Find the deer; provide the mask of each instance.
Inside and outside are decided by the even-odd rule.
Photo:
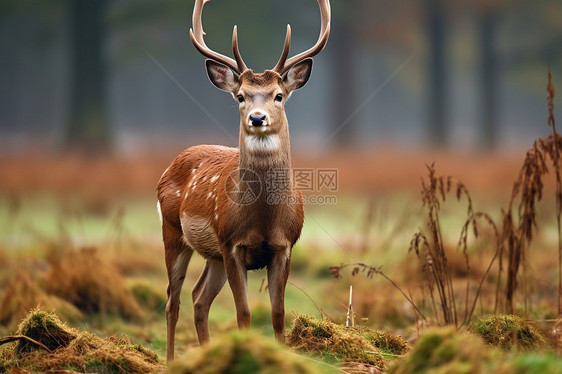
[[[291,28],[288,24],[282,54],[274,68],[258,74],[248,69],[239,52],[237,30],[235,25],[232,34],[233,59],[212,50],[205,43],[201,17],[204,5],[211,0],[195,0],[190,38],[195,47],[206,58],[205,65],[209,80],[219,90],[230,92],[238,104],[240,114],[239,147],[233,148],[216,145],[199,145],[188,148],[179,154],[161,176],[157,188],[157,206],[162,226],[165,260],[168,278],[166,313],[167,327],[167,361],[174,360],[175,334],[179,313],[181,291],[192,254],[195,250],[206,260],[204,268],[192,291],[194,322],[199,342],[202,346],[210,340],[208,322],[211,304],[227,280],[233,294],[238,329],[250,327],[251,317],[247,293],[247,270],[266,268],[273,329],[277,340],[284,343],[285,325],[284,296],[289,274],[292,248],[300,236],[304,220],[303,196],[291,177],[291,164],[289,127],[284,106],[293,91],[300,89],[307,83],[312,71],[313,57],[324,49],[330,32],[330,0],[317,0],[321,16],[320,36],[313,47],[290,58]],[[283,175],[272,178],[272,171],[281,171]],[[283,194],[286,198],[275,201],[274,195]],[[269,188],[272,182],[278,182],[275,189]]]

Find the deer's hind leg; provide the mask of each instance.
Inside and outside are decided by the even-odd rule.
[[[226,281],[226,274],[223,261],[212,259],[208,259],[204,270],[196,284],[192,293],[194,312],[194,320],[200,344],[203,344],[209,341],[208,317],[211,304],[220,291],[223,287]]]
[[[182,233],[180,229],[164,221],[162,225],[165,250],[165,259],[168,276],[168,285],[167,292],[168,298],[166,308],[167,332],[167,362],[171,361],[174,357],[175,333],[179,312],[181,291],[185,278],[188,264],[194,251],[182,240]]]

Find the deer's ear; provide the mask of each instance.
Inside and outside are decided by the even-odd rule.
[[[296,64],[290,68],[284,77],[284,81],[287,88],[291,91],[299,89],[305,85],[308,81],[312,72],[313,60],[312,58],[307,58],[302,61]]]
[[[208,76],[213,85],[219,89],[224,91],[231,92],[235,90],[238,86],[238,78],[236,74],[230,68],[225,65],[210,59],[207,59],[205,63]]]

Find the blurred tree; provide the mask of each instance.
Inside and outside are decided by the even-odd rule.
[[[546,63],[553,69],[553,75],[562,74],[562,24],[562,2],[558,0],[543,0],[532,2],[524,0],[513,0],[508,3],[509,7],[504,7],[502,15],[502,32],[498,34],[498,43],[501,47],[501,66],[512,73],[515,80],[529,88],[542,92],[544,88],[544,81],[538,81],[529,73],[530,69],[539,70],[541,75],[546,75]]]
[[[45,125],[46,118],[52,116],[53,97],[46,98],[42,95],[41,87],[50,84],[42,72],[53,68],[52,48],[56,45],[62,33],[60,29],[56,27],[63,17],[64,7],[58,2],[38,2],[34,0],[2,0],[0,4],[0,50],[5,51],[0,61],[0,89],[0,131],[28,131],[32,133],[41,132]]]
[[[478,23],[479,33],[480,67],[480,105],[481,109],[480,144],[484,149],[491,150],[495,148],[498,142],[497,116],[498,106],[498,80],[496,49],[495,45],[498,17],[498,13],[496,7],[487,6],[480,10]]]
[[[64,148],[78,150],[86,154],[92,155],[109,149],[111,140],[107,109],[107,79],[104,48],[106,39],[107,27],[105,18],[108,2],[107,0],[69,0],[70,68],[71,79],[69,96],[68,117],[64,134]]]
[[[446,118],[445,118],[448,101],[446,99],[446,87],[445,85],[447,80],[445,34],[446,36],[446,17],[443,2],[442,0],[425,0],[429,46],[429,63],[428,67],[429,87],[429,133],[430,141],[434,146],[441,147],[445,146],[447,139]]]
[[[332,23],[331,36],[331,50],[333,55],[332,94],[333,92],[332,118],[330,131],[336,134],[334,137],[336,147],[343,146],[341,147],[349,146],[354,141],[353,136],[355,132],[356,122],[352,114],[355,109],[356,102],[354,96],[356,89],[354,82],[355,78],[355,69],[354,32],[351,21],[342,17],[336,17]]]

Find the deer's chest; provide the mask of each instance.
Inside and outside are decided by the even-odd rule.
[[[224,230],[219,230],[219,240],[224,240],[233,243],[240,243],[251,249],[261,247],[265,244],[267,246],[279,246],[287,244],[291,246],[296,242],[300,235],[303,223],[302,205],[296,204],[271,204],[263,199],[257,203],[241,207],[237,205],[229,215]],[[294,199],[298,199],[297,195]]]

